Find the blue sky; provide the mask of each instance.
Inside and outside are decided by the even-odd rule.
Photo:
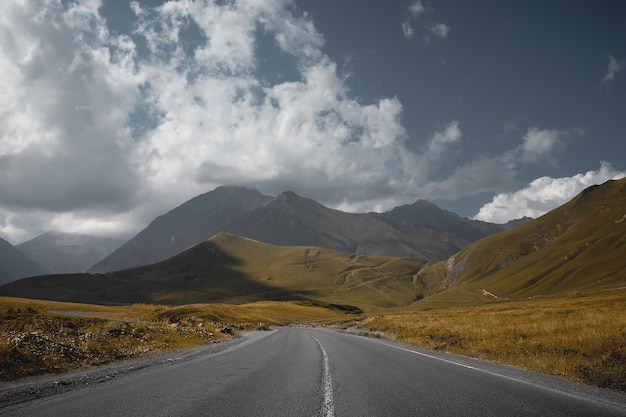
[[[288,189],[332,207],[354,212],[387,210],[422,198],[467,217],[502,223],[525,215],[535,217],[567,201],[586,186],[625,176],[623,119],[626,114],[626,4],[618,1],[365,1],[273,0],[140,2],[35,0],[26,2],[9,0],[0,3],[0,121],[0,236],[15,244],[49,230],[130,238],[156,217],[192,197],[221,185],[244,185],[272,195]]]

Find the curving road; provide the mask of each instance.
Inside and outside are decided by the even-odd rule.
[[[472,360],[462,357],[421,350],[385,341],[311,328],[281,328],[271,332],[259,333],[219,353],[210,353],[138,370],[121,377],[73,391],[0,409],[0,415],[39,417],[45,416],[384,416],[626,416],[626,394],[589,387],[552,377]]]

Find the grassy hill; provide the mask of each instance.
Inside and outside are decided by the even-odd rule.
[[[446,261],[429,266],[422,274],[430,280],[441,280],[448,289],[423,301],[433,306],[446,305],[460,303],[477,303],[500,299],[524,299],[547,296],[562,296],[574,293],[585,293],[615,289],[626,286],[626,196],[626,178],[588,188],[568,203],[530,222],[475,242]]]
[[[409,258],[384,258],[349,255],[314,246],[300,247],[280,247],[225,233],[219,233],[212,238],[164,261],[151,265],[103,274],[78,274],[32,277],[0,287],[0,295],[19,297],[100,304],[117,304],[150,303],[176,305],[196,303],[226,303],[239,304],[266,300],[285,301],[296,300],[335,304],[340,308],[351,309],[341,305],[349,305],[368,310],[406,305],[435,291],[438,283],[420,278],[416,275],[426,265],[425,261]]]

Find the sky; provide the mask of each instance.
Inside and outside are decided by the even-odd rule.
[[[464,217],[499,223],[524,216],[537,217],[569,200],[586,187],[626,176],[626,24],[626,1],[578,1],[314,0],[195,0],[126,2],[114,0],[2,0],[0,8],[0,237],[16,244],[51,230],[130,239],[155,218],[193,197],[223,185],[242,185],[272,196],[288,189],[330,207],[352,212],[383,211],[424,198]]]

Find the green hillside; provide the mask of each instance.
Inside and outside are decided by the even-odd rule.
[[[449,289],[424,301],[433,305],[452,303],[476,303],[499,299],[522,299],[546,296],[559,296],[615,289],[626,285],[626,178],[588,188],[568,203],[533,221],[475,242],[446,261],[429,266],[422,274],[432,280],[440,279]]]

